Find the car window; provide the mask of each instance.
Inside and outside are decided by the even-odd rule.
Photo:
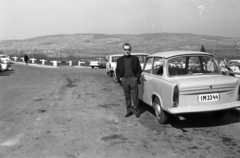
[[[113,56],[112,58],[112,62],[117,62],[117,59],[120,57],[118,56]]]
[[[145,63],[143,71],[149,73],[150,73],[150,72],[152,68],[152,65],[153,61],[152,63],[153,59],[152,57],[148,58],[147,58]]]
[[[168,60],[168,72],[169,76],[189,75],[196,74],[202,74],[217,73],[221,73],[218,67],[216,60],[211,56],[182,56],[180,57],[175,57]]]
[[[146,55],[137,55],[137,56],[139,59],[140,63],[144,63],[146,59]]]
[[[155,57],[157,58],[154,58],[153,64],[152,73],[153,74],[161,76],[163,75],[163,59],[159,57]]]
[[[230,64],[236,65],[240,63],[240,61],[229,61],[230,62],[227,64],[232,65]]]

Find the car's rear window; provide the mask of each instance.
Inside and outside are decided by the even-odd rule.
[[[204,74],[217,73],[221,73],[217,64],[216,60],[211,56],[178,56],[180,57],[175,57],[168,60],[168,75],[171,76],[191,75],[195,75],[200,74],[198,75]]]

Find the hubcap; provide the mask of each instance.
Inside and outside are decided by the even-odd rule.
[[[158,118],[160,118],[161,114],[161,109],[160,105],[156,102],[155,107],[155,112]]]

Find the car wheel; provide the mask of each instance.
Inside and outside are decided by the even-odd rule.
[[[227,112],[226,110],[221,110],[223,111],[217,111],[211,112],[213,117],[217,119],[221,119],[224,118]]]
[[[107,75],[110,75],[109,71],[108,73],[107,71]]]
[[[94,67],[95,66],[92,66],[92,70]]]
[[[156,96],[153,103],[153,105],[155,112],[156,117],[158,122],[162,124],[166,124],[168,120],[168,116],[167,112],[164,111],[161,106],[161,105],[159,100]]]

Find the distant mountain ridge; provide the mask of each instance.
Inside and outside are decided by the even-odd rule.
[[[43,36],[21,40],[4,40],[0,41],[0,50],[8,52],[14,51],[39,52],[51,53],[52,54],[62,53],[86,55],[92,55],[97,54],[102,55],[122,53],[121,51],[123,43],[130,43],[132,46],[133,52],[143,52],[152,53],[161,51],[180,50],[199,50],[203,44],[207,51],[213,53],[223,51],[239,52],[240,48],[240,38],[232,37],[226,37],[203,35],[199,35],[187,33],[148,33],[146,34],[136,34],[132,35],[122,34],[67,34],[51,35]]]

